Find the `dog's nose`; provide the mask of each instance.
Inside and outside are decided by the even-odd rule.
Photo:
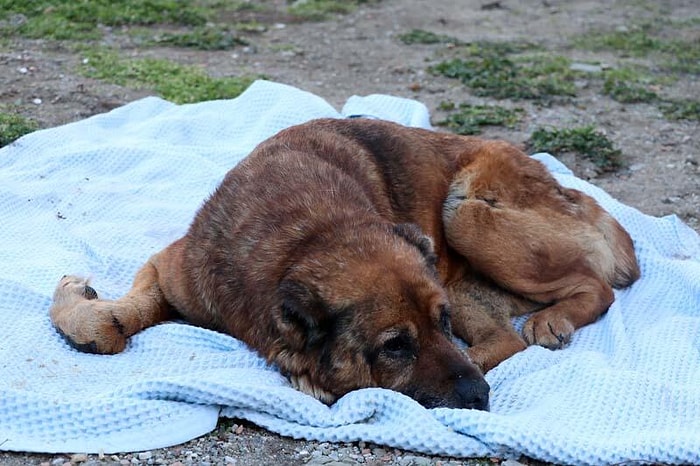
[[[456,382],[455,390],[458,396],[461,400],[464,408],[469,409],[488,410],[489,406],[489,397],[490,387],[486,381],[482,378],[476,379],[465,377],[460,377]]]

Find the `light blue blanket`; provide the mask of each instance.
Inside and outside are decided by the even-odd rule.
[[[528,456],[558,463],[609,464],[633,460],[700,464],[700,238],[675,217],[652,218],[613,200],[606,193],[577,178],[551,156],[538,155],[563,184],[589,192],[631,231],[642,267],[642,279],[630,289],[618,292],[616,302],[601,320],[577,332],[570,347],[556,352],[532,346],[487,374],[492,390],[491,412],[445,409],[427,410],[403,395],[379,388],[352,392],[330,408],[292,389],[282,376],[234,338],[179,323],[162,324],[134,336],[124,353],[112,356],[82,354],[68,347],[50,325],[47,313],[54,286],[64,273],[89,275],[103,298],[116,298],[128,290],[135,270],[152,254],[183,234],[198,207],[226,173],[260,141],[287,126],[318,117],[369,115],[429,128],[427,108],[414,101],[378,95],[351,98],[340,113],[318,97],[287,86],[259,81],[237,99],[178,106],[156,98],[143,99],[108,113],[71,124],[30,134],[0,151],[0,395],[0,449],[42,452],[112,452],[144,450],[176,444],[213,430],[219,416],[243,418],[283,435],[326,441],[363,440],[426,453],[458,456]]]

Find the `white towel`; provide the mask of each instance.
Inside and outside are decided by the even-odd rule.
[[[82,354],[69,347],[49,324],[48,309],[57,280],[65,273],[90,275],[102,298],[115,298],[128,291],[134,273],[148,257],[185,233],[195,211],[231,167],[261,141],[285,127],[319,117],[372,116],[429,128],[429,111],[419,102],[380,95],[351,98],[340,113],[320,98],[288,86],[258,80],[239,98],[180,106],[152,97],[73,124],[35,132],[0,150],[0,314],[0,450],[42,452],[116,452],[146,450],[180,443],[213,430],[219,416],[243,418],[283,435],[322,441],[367,441],[425,453],[460,457],[525,455],[547,461],[574,464],[609,464],[633,461],[700,464],[700,238],[675,217],[652,218],[622,204],[572,174],[552,156],[537,155],[563,184],[588,192],[624,224],[634,239],[643,277],[632,288],[617,292],[615,302],[603,319],[576,332],[570,347],[556,352],[533,346],[500,365],[486,376],[492,387],[491,412],[450,409],[426,410],[408,397],[381,388],[354,391],[329,407],[291,388],[280,374],[234,338],[180,323],[169,323],[150,328],[132,338],[124,352],[113,356]]]

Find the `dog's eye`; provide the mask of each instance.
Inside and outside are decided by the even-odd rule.
[[[390,338],[382,345],[382,352],[387,356],[393,358],[404,358],[413,357],[415,353],[412,340],[409,335],[402,333]]]
[[[451,314],[450,309],[448,305],[441,305],[441,308],[439,318],[439,322],[440,328],[445,334],[449,336],[452,334],[451,325]]]

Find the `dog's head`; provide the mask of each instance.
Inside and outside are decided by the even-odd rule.
[[[452,341],[449,304],[434,267],[435,259],[431,242],[416,226],[403,224],[396,226],[379,226],[353,231],[296,261],[280,284],[280,303],[276,324],[281,336],[275,361],[299,389],[327,402],[332,402],[349,391],[367,387],[389,388],[410,396],[427,407],[449,407],[487,409],[489,387],[479,370]]]

